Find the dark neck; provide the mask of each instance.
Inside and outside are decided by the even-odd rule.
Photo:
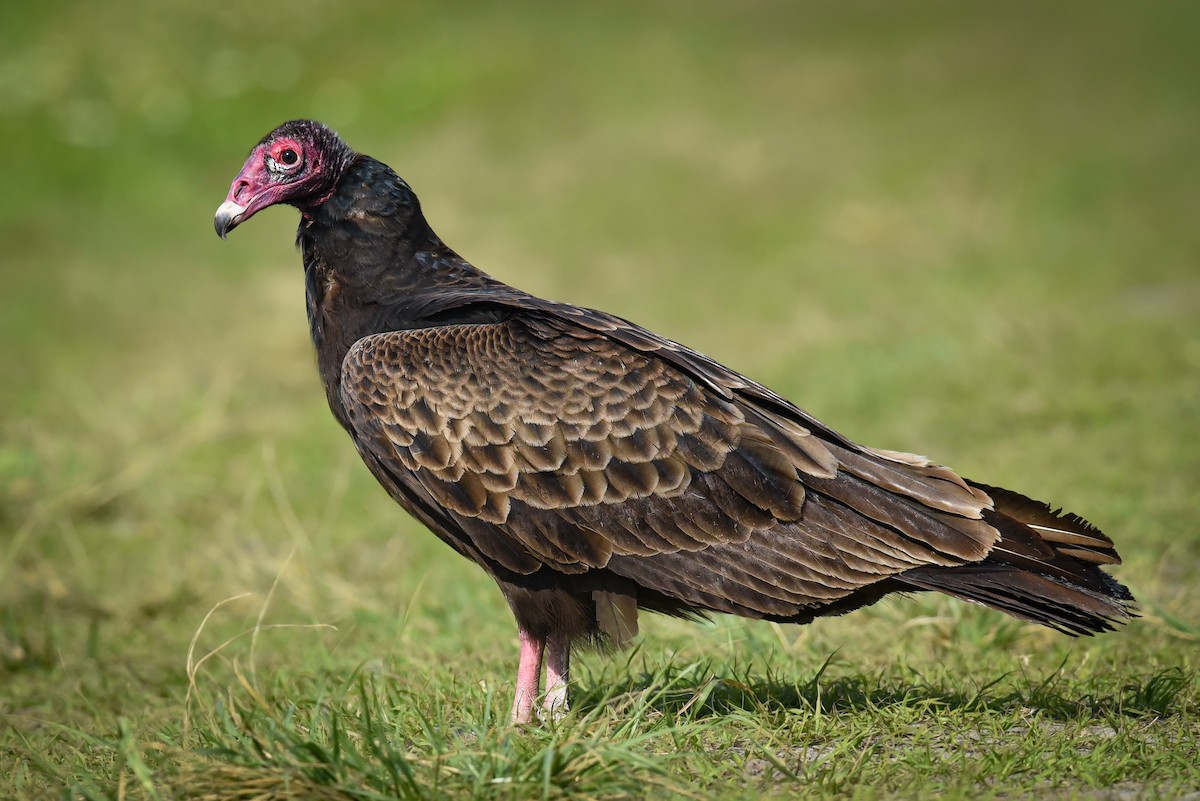
[[[298,233],[305,269],[309,323],[319,366],[335,416],[347,424],[336,393],[342,360],[352,344],[366,335],[427,325],[427,318],[444,310],[448,298],[475,291],[508,288],[478,270],[449,249],[430,228],[410,187],[384,164],[360,155],[349,165],[332,197],[304,214]]]

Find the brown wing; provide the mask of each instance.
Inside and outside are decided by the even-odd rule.
[[[788,416],[698,380],[656,353],[638,350],[599,331],[531,315],[493,323],[399,331],[365,337],[351,349],[343,365],[341,392],[361,447],[393,473],[409,476],[450,513],[477,550],[507,570],[529,574],[544,566],[572,574],[604,567],[652,589],[710,609],[783,616],[831,602],[888,576],[922,565],[955,565],[982,559],[997,539],[997,531],[978,518],[989,500],[949,471],[905,456],[870,452],[816,436]]]

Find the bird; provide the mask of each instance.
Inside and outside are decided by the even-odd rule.
[[[310,333],[328,404],[373,475],[395,501],[459,554],[475,562],[496,582],[515,618],[520,652],[510,721],[515,725],[567,714],[572,649],[592,645],[620,647],[638,634],[638,610],[698,620],[720,613],[799,625],[864,607],[890,594],[937,591],[1075,636],[1111,631],[1138,614],[1132,593],[1101,568],[1121,562],[1112,541],[1087,520],[1007,489],[972,481],[919,455],[862,446],[817,420],[784,397],[705,355],[610,313],[540,298],[495,279],[458,255],[432,231],[413,189],[388,166],[351,148],[333,130],[314,120],[294,120],[278,126],[253,147],[213,220],[220,238],[265,208],[282,203],[297,208]]]

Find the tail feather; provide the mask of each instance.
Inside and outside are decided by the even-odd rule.
[[[904,572],[899,578],[917,588],[941,591],[964,600],[980,603],[1007,613],[1073,635],[1088,635],[1113,629],[1115,625],[1137,615],[1130,591],[1098,567],[1121,562],[1112,542],[1099,529],[1078,516],[1053,510],[1049,506],[1011,491],[970,482],[993,497],[994,509],[984,512],[984,519],[1001,532],[1001,538],[982,561],[953,567],[923,567]]]
[[[981,564],[948,569],[917,569],[904,574],[901,579],[923,589],[935,590],[972,602],[983,604],[1021,619],[1041,624],[1070,635],[1089,635],[1111,630],[1134,614],[1129,602],[1127,590],[1113,580],[1113,595],[1107,596],[1011,566]]]
[[[975,482],[969,482],[974,486],[985,491],[992,497],[996,512],[1034,530],[1042,540],[1062,553],[1068,553],[1081,561],[1097,564],[1120,564],[1121,560],[1115,549],[1113,542],[1096,527],[1078,515],[1053,509],[1048,505],[1006,489],[989,486]]]

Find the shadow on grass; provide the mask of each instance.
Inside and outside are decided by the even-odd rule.
[[[623,702],[645,703],[668,717],[695,721],[739,712],[766,713],[800,710],[816,714],[873,712],[900,707],[964,713],[1028,710],[1062,721],[1098,718],[1166,718],[1184,713],[1194,675],[1175,666],[1131,678],[1118,688],[1097,688],[1072,680],[1062,665],[1043,680],[1007,672],[974,690],[928,680],[914,673],[905,677],[864,674],[828,677],[829,660],[808,679],[784,677],[770,670],[758,675],[735,668],[717,672],[707,663],[666,667],[609,683],[602,678],[580,687],[573,696],[576,710],[585,715],[597,708]]]

